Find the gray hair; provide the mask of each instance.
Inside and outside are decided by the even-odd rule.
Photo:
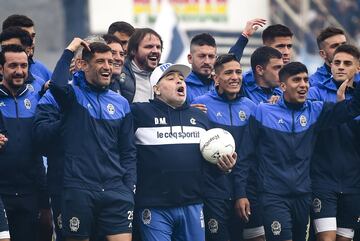
[[[89,44],[93,43],[94,42],[98,42],[106,44],[105,40],[103,39],[101,35],[92,35],[88,36],[83,40]],[[83,48],[81,45],[75,52],[74,55],[74,59],[80,59],[82,58],[82,54]]]

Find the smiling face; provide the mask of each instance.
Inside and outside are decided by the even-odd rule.
[[[219,94],[221,94],[225,93],[228,99],[233,100],[231,99],[235,99],[240,90],[242,82],[242,72],[241,67],[239,62],[235,61],[229,61],[231,62],[224,63],[217,73],[216,73],[214,77],[215,83],[218,87]]]
[[[6,88],[15,93],[16,93],[19,88],[23,86],[24,83],[28,76],[28,58],[25,52],[6,52],[5,55],[5,60],[4,66],[0,66],[1,68],[1,72],[3,76],[3,83]]]
[[[309,88],[309,81],[307,72],[303,72],[298,74],[290,76],[283,82],[281,82],[280,86],[283,91],[283,94],[286,101],[290,103],[299,104],[304,103],[307,97],[307,93]]]
[[[111,51],[107,51],[109,52],[99,53],[94,53],[94,55],[89,62],[83,60],[82,63],[82,70],[84,71],[85,75],[87,81],[92,84],[99,87],[105,87],[109,85],[111,80],[111,77],[113,69],[113,60]]]
[[[357,60],[351,55],[347,53],[343,52],[338,52],[334,57],[334,58],[331,64],[331,71],[333,75],[333,78],[338,82],[342,82],[348,79],[352,81],[355,75],[356,74],[360,71],[359,64],[359,60]]]
[[[179,107],[183,105],[186,99],[186,88],[185,79],[183,75],[179,72],[177,71],[173,71],[171,72],[170,72],[160,79],[158,83],[154,86],[154,92],[156,97],[169,105],[173,107]]]
[[[115,74],[120,75],[122,70],[123,65],[124,63],[125,53],[121,45],[121,44],[114,42],[107,45],[111,48],[111,49],[113,60],[113,74]]]
[[[158,66],[161,56],[161,43],[160,39],[156,36],[152,34],[147,34],[140,42],[137,51],[134,56],[134,60],[136,64],[139,68],[143,70],[152,71]]]

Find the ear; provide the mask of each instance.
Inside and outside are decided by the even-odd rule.
[[[326,59],[326,55],[325,51],[321,49],[320,51],[319,49],[319,55],[322,57],[320,58]]]
[[[159,86],[158,85],[154,85],[153,87],[153,91],[155,96],[159,96],[160,94]]]
[[[26,46],[25,51],[28,56],[31,56],[33,54],[33,50],[32,47],[27,47]]]
[[[264,68],[260,65],[256,65],[255,70],[256,74],[260,76],[263,76],[264,70]]]
[[[188,62],[190,64],[192,64],[192,56],[190,52],[187,56]]]
[[[81,70],[82,68],[82,60],[80,58],[76,58],[74,62],[74,64],[77,70]]]
[[[85,72],[87,72],[89,68],[89,65],[87,61],[81,59],[79,60],[80,62],[80,69]]]
[[[219,78],[217,74],[214,74],[213,77],[214,82],[215,86],[219,86]]]
[[[3,67],[4,66],[0,65],[0,73],[3,77]],[[1,81],[3,79],[0,79],[0,83]]]
[[[286,90],[286,86],[285,82],[281,82],[280,85],[280,87],[284,93]]]

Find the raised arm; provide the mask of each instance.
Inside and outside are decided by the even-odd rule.
[[[247,22],[243,32],[242,33],[239,37],[235,44],[230,48],[229,53],[233,53],[239,61],[241,60],[243,53],[244,50],[249,40],[249,39],[255,32],[259,27],[263,27],[266,23],[266,19],[256,18],[251,20]]]
[[[72,86],[68,85],[69,73],[70,64],[75,52],[80,46],[85,46],[83,47],[89,48],[88,44],[83,40],[79,38],[74,38],[73,40],[64,51],[61,57],[58,61],[55,68],[52,76],[52,80],[50,82],[50,90],[55,99],[60,106],[66,109],[66,108],[74,99],[74,92]]]

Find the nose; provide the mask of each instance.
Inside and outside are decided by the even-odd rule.
[[[108,61],[104,61],[103,68],[107,70],[108,70],[112,67],[112,63],[111,63]]]
[[[208,63],[207,64],[211,63],[211,57],[209,56],[205,56],[204,61],[204,63]]]
[[[283,50],[283,53],[282,54],[287,57],[288,57],[290,53],[290,50],[286,45]]]
[[[232,79],[240,80],[241,82],[241,75],[240,75],[234,71],[233,73],[232,71],[231,78]]]
[[[344,70],[344,64],[345,63],[341,62],[338,67],[339,70]]]
[[[160,50],[158,46],[153,46],[151,50],[152,52],[156,52],[156,53],[160,52]]]
[[[308,85],[308,81],[307,81],[304,79],[303,78],[300,82],[300,87],[303,87],[304,88]]]
[[[119,52],[114,52],[112,57],[113,57],[114,60],[118,61],[122,58],[121,57]]]
[[[23,72],[23,68],[19,65],[18,65],[15,70],[15,73],[18,74],[22,74]]]

